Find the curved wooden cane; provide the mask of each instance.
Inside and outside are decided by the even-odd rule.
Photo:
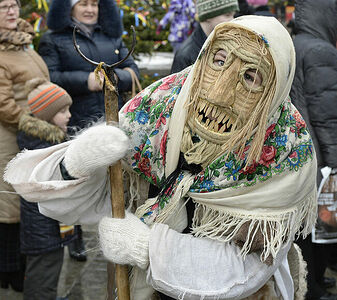
[[[103,85],[104,89],[105,110],[106,122],[108,125],[119,121],[118,116],[118,94],[117,83],[114,74],[114,69],[124,62],[133,52],[136,44],[136,36],[134,27],[132,25],[131,27],[133,34],[133,40],[131,49],[125,58],[118,62],[110,65],[103,63],[102,67],[107,76],[114,88],[113,90],[109,88],[105,78]],[[125,218],[125,212],[124,189],[123,185],[121,161],[109,167],[111,194],[112,216],[115,218]],[[108,263],[107,269],[108,273],[108,285],[107,283],[108,300],[112,300],[114,292],[114,278],[117,289],[117,294],[118,300],[130,300],[130,295],[128,271],[128,266],[124,265],[113,265],[112,263]],[[74,27],[73,34],[73,39],[74,47],[81,57],[89,63],[97,67],[101,64],[88,58],[81,52],[80,47],[77,43],[76,38],[77,27]]]

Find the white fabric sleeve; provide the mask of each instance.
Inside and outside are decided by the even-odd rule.
[[[194,300],[205,300],[242,299],[254,293],[266,283],[282,263],[288,252],[290,245],[281,249],[272,266],[268,266],[260,261],[259,255],[255,254],[250,254],[246,256],[245,260],[239,255],[240,249],[233,244],[220,242],[204,238],[196,238],[191,235],[181,234],[171,229],[167,225],[161,224],[155,224],[151,230],[149,246],[149,252],[150,264],[147,275],[147,281],[155,289],[175,299]]]
[[[4,177],[25,200],[32,202],[38,202],[39,209],[42,214],[67,224],[96,224],[103,216],[111,216],[110,190],[106,167],[99,168],[94,176],[83,177],[79,179],[71,180],[63,180],[61,173],[59,164],[62,160],[67,149],[72,141],[42,149],[26,151],[21,153],[9,163]]]

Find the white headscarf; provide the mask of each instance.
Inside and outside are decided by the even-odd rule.
[[[81,0],[71,0],[71,5],[72,7],[80,1]]]

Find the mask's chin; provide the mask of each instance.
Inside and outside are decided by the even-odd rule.
[[[229,107],[221,107],[213,104],[206,100],[199,98],[198,102],[192,113],[190,115],[188,119],[188,124],[192,130],[201,137],[214,143],[222,144],[230,138],[238,129],[242,128],[242,122],[238,119],[238,115]]]

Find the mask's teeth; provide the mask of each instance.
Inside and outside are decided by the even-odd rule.
[[[219,117],[218,116],[219,123],[221,122],[225,123],[223,121],[224,116],[225,118],[225,113],[223,112],[222,111]]]
[[[205,108],[206,104],[206,102],[201,102],[200,105],[200,111],[201,111]]]
[[[206,126],[208,127],[210,123],[210,119],[207,118],[206,122],[205,123]]]
[[[211,122],[209,126],[210,130],[214,130],[214,126],[215,122],[214,120],[212,121]]]
[[[219,133],[224,133],[226,129],[226,125],[224,125],[220,128]]]
[[[227,126],[228,128],[233,125],[233,121],[232,118],[229,118],[228,123],[227,121]]]
[[[201,100],[199,103],[198,101],[197,108],[196,110],[198,111],[201,111],[201,103],[202,105]]]
[[[201,116],[200,114],[197,119],[199,122],[200,124],[203,118],[202,114]]]
[[[225,116],[225,117],[223,120],[224,125],[230,118],[229,116]]]
[[[215,114],[215,118],[218,118],[221,113],[221,112],[222,111],[217,109]]]
[[[212,106],[209,105],[206,112],[206,117],[208,117],[212,110]]]
[[[216,108],[218,107],[214,106],[212,112],[212,117],[215,118],[216,118],[218,109]]]

